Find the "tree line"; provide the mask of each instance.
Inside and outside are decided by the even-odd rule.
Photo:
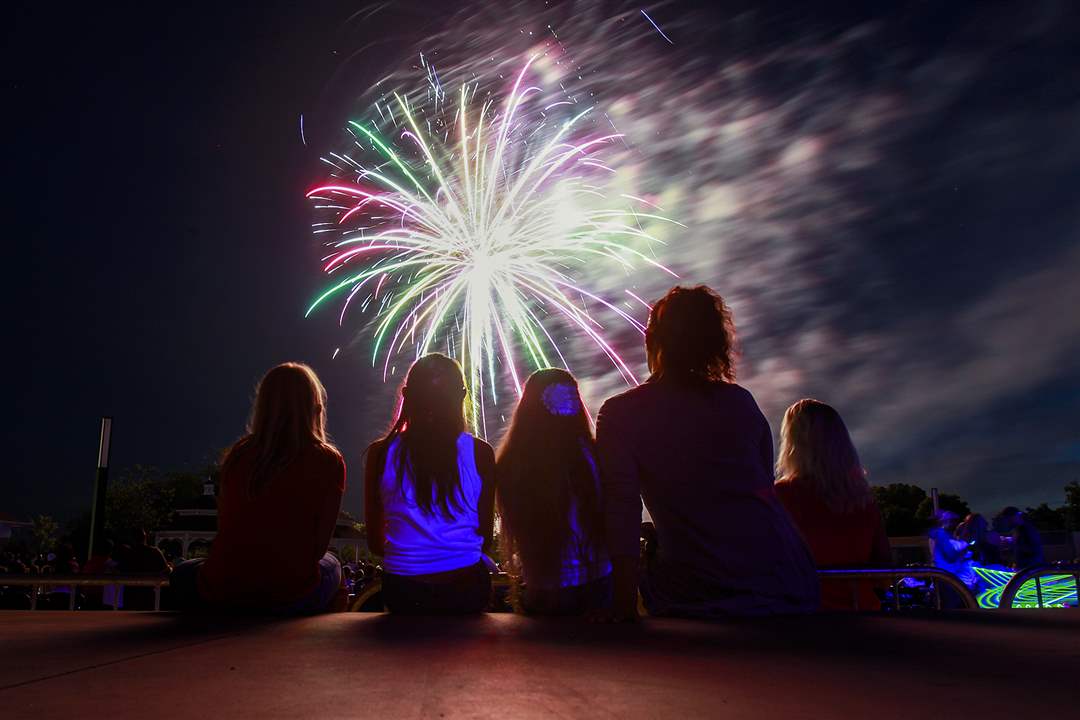
[[[924,534],[933,523],[933,511],[932,500],[928,493],[920,487],[912,484],[896,483],[884,486],[874,486],[872,490],[883,517],[888,535],[893,537],[919,535]],[[1053,508],[1045,502],[1035,507],[1026,507],[1025,512],[1038,529],[1043,532],[1066,531],[1080,531],[1080,481],[1071,481],[1064,486],[1064,504]],[[957,514],[962,518],[971,512],[969,503],[959,495],[950,493],[939,493],[939,507]]]
[[[198,471],[164,471],[151,466],[137,465],[123,470],[114,482],[110,482],[106,503],[105,535],[121,542],[130,542],[142,528],[152,531],[168,527],[177,508],[195,500],[202,494],[204,482],[217,480],[218,468],[216,464],[208,464]],[[933,523],[932,499],[924,489],[914,484],[895,483],[872,488],[889,536],[923,535]],[[49,515],[40,515],[33,519],[28,550],[38,553],[52,552],[59,544],[71,543],[78,557],[86,557],[89,529],[89,510],[62,526]],[[1061,531],[1080,531],[1080,481],[1071,481],[1064,486],[1064,504],[1053,508],[1047,503],[1025,509],[1026,513],[1039,530],[1046,532]],[[971,512],[968,502],[957,494],[939,492],[939,506],[963,517]]]

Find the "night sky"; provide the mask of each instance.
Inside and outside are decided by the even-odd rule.
[[[657,39],[655,52],[709,75],[813,38],[822,52],[812,62],[838,69],[818,84],[832,103],[782,104],[802,81],[762,71],[755,76],[762,107],[777,101],[806,142],[786,144],[788,155],[819,163],[803,191],[792,176],[733,170],[746,157],[722,158],[703,145],[696,151],[695,178],[735,177],[684,201],[689,240],[674,262],[685,281],[709,283],[731,298],[744,340],[745,378],[776,430],[785,405],[808,394],[834,403],[847,418],[873,482],[912,482],[962,494],[988,513],[1005,504],[1062,503],[1062,485],[1080,477],[1080,223],[1080,70],[1077,11],[1064,1],[1000,3],[885,3],[861,14],[802,3],[714,3],[702,23],[679,22],[695,5],[675,1],[651,10],[676,44]],[[357,99],[375,79],[411,63],[424,39],[444,29],[449,16],[424,13],[424,3],[402,3],[357,18],[360,2],[55,6],[25,2],[7,13],[4,69],[7,250],[8,381],[15,387],[7,445],[15,456],[0,487],[0,512],[70,516],[90,505],[100,415],[115,417],[112,465],[203,466],[242,432],[254,385],[267,368],[286,359],[310,362],[328,386],[330,430],[351,468],[345,509],[359,511],[360,452],[389,421],[391,392],[360,351],[330,357],[343,344],[334,311],[305,320],[302,312],[323,283],[306,190],[325,175],[318,155],[334,148]],[[843,115],[869,117],[869,98],[876,103],[873,130],[837,124]],[[594,396],[616,387],[598,377]],[[785,192],[800,199],[771,208]],[[701,118],[716,108],[701,99]],[[745,200],[751,190],[773,200]]]

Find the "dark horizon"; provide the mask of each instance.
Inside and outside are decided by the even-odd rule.
[[[330,430],[352,471],[343,509],[360,514],[361,451],[389,424],[397,381],[382,383],[363,344],[350,348],[331,311],[303,319],[306,306],[324,283],[305,190],[324,176],[318,157],[340,141],[340,129],[373,78],[410,63],[421,42],[449,18],[401,4],[356,21],[364,3],[329,1],[306,4],[51,8],[20,2],[6,31],[7,113],[13,282],[7,286],[15,336],[9,347],[30,371],[18,374],[11,434],[16,459],[0,494],[0,512],[72,518],[90,507],[100,415],[113,416],[112,477],[136,464],[195,471],[241,435],[254,385],[270,366],[289,359],[311,363],[328,389]],[[866,142],[832,113],[808,118],[821,142],[796,146],[832,168],[806,186],[839,195],[845,225],[822,220],[817,195],[764,217],[746,200],[744,226],[716,225],[726,188],[747,189],[703,161],[670,182],[700,192],[686,213],[699,230],[675,256],[684,283],[707,283],[732,296],[744,344],[744,377],[777,433],[784,405],[807,395],[835,403],[847,419],[873,483],[908,482],[962,495],[977,509],[1063,503],[1062,486],[1080,478],[1080,391],[1078,285],[1080,66],[1072,46],[1080,19],[1067,3],[1047,1],[986,7],[969,2],[938,10],[907,2],[871,10],[792,9],[784,3],[732,3],[695,37],[678,21],[695,3],[674,3],[649,11],[675,42],[654,50],[680,59],[695,52],[705,66],[727,67],[736,51],[718,40],[738,24],[748,58],[813,37],[838,38],[827,61],[839,68],[830,88],[838,106],[875,94],[890,123]],[[797,92],[801,77],[763,77],[762,105]],[[592,368],[583,379],[594,413],[612,381]],[[745,182],[756,193],[799,192],[788,174],[774,184]],[[728,155],[732,167],[763,161]],[[634,363],[644,360],[640,347],[627,347]],[[816,99],[791,119],[820,109]],[[858,46],[858,31],[874,39]]]

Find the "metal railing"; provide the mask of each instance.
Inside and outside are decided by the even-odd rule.
[[[160,602],[161,588],[169,585],[169,576],[156,574],[52,574],[40,575],[0,574],[0,587],[30,587],[31,610],[37,610],[38,596],[46,589],[56,587],[70,587],[68,610],[75,610],[76,598],[75,587],[103,587],[107,586],[130,587],[150,587],[154,589],[154,611],[160,611]],[[118,609],[119,593],[114,593],[112,606],[114,610]]]
[[[53,587],[69,587],[69,609],[74,611],[76,599],[75,587],[111,586],[128,587],[149,587],[154,589],[154,611],[160,610],[161,588],[169,585],[168,576],[139,574],[94,575],[67,574],[27,575],[0,574],[0,587],[30,587],[31,610],[36,610],[38,597],[43,591]],[[934,579],[937,609],[942,607],[939,582],[949,586],[959,597],[966,609],[978,608],[978,603],[970,590],[953,574],[937,568],[916,567],[910,568],[867,569],[861,568],[818,570],[820,579],[851,580],[853,608],[859,610],[858,587],[860,581],[889,580],[892,589],[896,609],[901,610],[899,584],[901,578]],[[1049,575],[1072,575],[1080,580],[1080,565],[1058,565],[1039,566],[1017,574],[1003,591],[1001,607],[1011,606],[1012,599],[1023,584],[1035,577],[1041,606],[1040,578]],[[350,606],[355,612],[369,599],[381,590],[381,582],[376,580],[367,585]],[[509,582],[506,573],[493,576],[493,585]],[[114,595],[113,609],[117,609],[117,595]]]
[[[1072,595],[1080,597],[1080,563],[1053,563],[1033,567],[1017,572],[1006,585],[1002,592],[999,605],[999,609],[1009,610],[1014,609],[1014,602],[1016,597],[1028,582],[1034,580],[1036,595],[1036,607],[1041,608],[1046,607],[1044,600],[1043,578],[1050,576],[1071,576],[1074,582]],[[1032,605],[1025,603],[1020,606],[1026,608]]]
[[[957,594],[964,605],[964,609],[978,609],[978,602],[970,589],[955,575],[939,568],[927,567],[913,567],[909,568],[878,568],[870,569],[858,568],[817,570],[820,579],[843,580],[851,580],[853,609],[859,610],[859,581],[868,581],[888,579],[892,588],[893,600],[897,611],[901,610],[899,582],[903,578],[930,579],[935,581],[934,586],[937,609],[942,609],[942,604],[940,583],[947,585]]]

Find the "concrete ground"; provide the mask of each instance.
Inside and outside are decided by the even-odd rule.
[[[521,717],[660,718],[1005,718],[1080,717],[1080,611],[1039,611],[944,613],[917,617],[825,616],[734,621],[717,624],[652,619],[635,626],[592,626],[572,619],[544,620],[496,614],[458,620],[353,613],[280,621],[125,612],[0,612],[0,717],[5,718],[287,718],[517,718]]]

